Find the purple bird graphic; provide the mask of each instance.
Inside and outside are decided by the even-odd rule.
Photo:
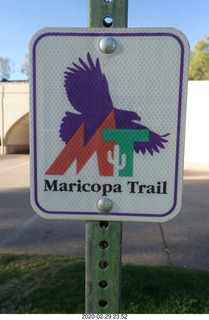
[[[73,63],[73,67],[67,67],[68,71],[65,72],[65,79],[64,84],[67,96],[70,103],[78,113],[66,112],[61,124],[60,131],[60,138],[67,144],[82,124],[84,124],[84,144],[86,145],[91,138],[110,113],[114,110],[115,121],[117,129],[149,129],[140,123],[141,117],[136,112],[125,110],[121,110],[114,107],[110,94],[106,77],[102,72],[98,58],[93,63],[90,53],[87,53],[87,59],[88,63],[79,58],[79,64]],[[166,138],[169,134],[160,135],[150,130],[149,131],[149,142],[134,142],[134,148],[135,152],[144,154],[148,151],[152,156],[154,152],[159,153],[160,150],[165,148],[164,144],[168,142]]]

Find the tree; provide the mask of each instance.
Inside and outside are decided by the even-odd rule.
[[[10,76],[10,74],[12,70],[12,62],[9,58],[5,57],[0,57],[0,76],[1,80],[8,80]]]
[[[24,73],[28,78],[29,74],[29,61],[28,56],[27,54],[24,60],[21,65],[21,72]]]
[[[192,53],[191,54],[189,70],[189,80],[209,80],[209,35],[205,35],[205,40],[199,40]]]

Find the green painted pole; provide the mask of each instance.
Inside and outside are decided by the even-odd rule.
[[[95,221],[90,221],[86,223],[86,272],[85,295],[85,312],[88,313],[113,314],[120,313],[121,287],[121,273],[122,239],[122,222]],[[128,0],[89,0],[89,27],[100,28],[114,28],[127,27],[128,4]]]
[[[104,27],[122,28],[127,27],[128,7],[128,0],[89,0],[89,27],[96,28],[106,28]],[[112,24],[111,22],[112,19]]]
[[[116,222],[98,221],[96,222],[87,222],[86,229],[86,313],[92,313],[99,314],[107,313],[111,314],[120,313],[120,293],[121,283],[120,285],[121,277],[121,257],[122,235],[122,222]]]

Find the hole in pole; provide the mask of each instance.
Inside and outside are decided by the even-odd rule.
[[[106,269],[108,266],[108,262],[104,260],[101,260],[99,263],[99,267],[102,269]]]
[[[112,26],[113,24],[113,20],[110,16],[106,16],[103,20],[103,23],[104,27],[108,28]]]
[[[104,0],[104,2],[109,3],[110,3],[114,0]]]
[[[99,282],[99,286],[102,288],[106,288],[108,286],[108,282],[106,280],[102,280]]]
[[[103,249],[107,249],[109,244],[108,243],[106,240],[102,240],[99,244],[100,248]]]
[[[99,224],[102,229],[106,229],[109,225],[109,222],[107,221],[101,221]]]
[[[100,300],[99,302],[99,306],[104,308],[105,307],[106,307],[108,303],[107,302],[106,300]]]

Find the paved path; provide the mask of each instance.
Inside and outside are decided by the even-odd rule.
[[[209,270],[209,165],[204,165],[192,164],[186,163],[185,168],[183,203],[182,209],[177,217],[170,221],[162,224],[154,223],[123,223],[123,263],[129,263],[165,266],[173,265],[179,267]],[[45,220],[39,217],[31,208],[29,198],[29,155],[7,155],[5,156],[0,156],[0,252],[41,254],[56,255],[68,255],[76,257],[84,257],[85,253],[85,222],[81,221],[53,220]]]

